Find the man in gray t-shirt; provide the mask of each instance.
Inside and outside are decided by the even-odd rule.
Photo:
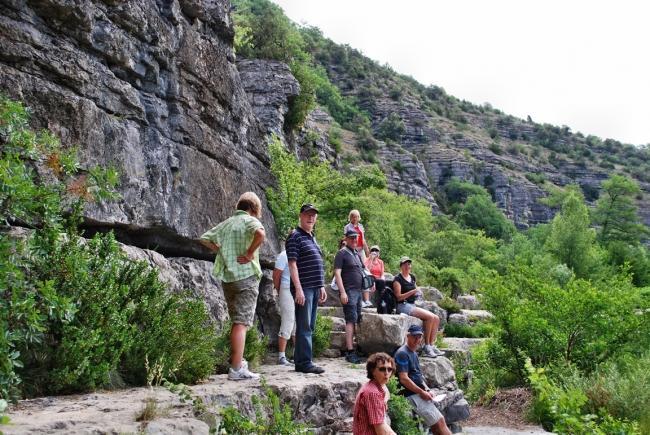
[[[334,272],[335,278],[340,294],[340,299],[343,306],[344,316],[346,323],[346,345],[347,351],[344,358],[349,362],[358,364],[361,360],[354,350],[353,341],[356,326],[361,320],[361,306],[362,299],[361,295],[363,278],[363,266],[356,250],[357,238],[357,233],[352,230],[345,233],[346,246],[341,249],[336,255],[334,261]]]

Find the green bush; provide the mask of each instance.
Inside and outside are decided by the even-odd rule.
[[[539,269],[528,266],[515,266],[505,275],[487,281],[484,290],[486,308],[494,314],[500,327],[499,339],[515,358],[522,352],[528,356],[538,365],[546,365],[554,361],[563,360],[575,363],[581,370],[591,370],[599,363],[609,360],[619,352],[631,351],[638,342],[646,343],[649,332],[648,316],[635,314],[635,308],[638,303],[638,292],[631,284],[628,276],[615,276],[602,281],[592,282],[575,278],[563,286],[547,279],[548,272],[544,265],[538,265]]]
[[[251,369],[258,367],[264,360],[268,351],[268,338],[260,333],[259,326],[256,321],[254,326],[247,329],[246,336],[246,342],[244,352],[244,358],[248,363]],[[216,340],[216,355],[215,357],[217,373],[227,373],[230,366],[230,334],[232,323],[229,321],[223,324],[221,331]]]
[[[126,378],[142,381],[146,356],[158,360],[162,367],[162,375],[195,381],[209,374],[212,368],[212,329],[203,303],[180,296],[169,295],[155,273],[144,262],[131,262],[120,249],[112,234],[98,235],[88,242],[80,236],[77,228],[85,201],[91,197],[100,200],[115,197],[114,186],[118,179],[115,170],[90,168],[85,176],[79,176],[79,165],[73,150],[64,150],[57,139],[48,132],[34,133],[28,129],[28,111],[19,103],[0,98],[0,176],[4,182],[0,201],[1,219],[6,222],[26,223],[35,228],[18,237],[0,233],[0,321],[3,333],[0,339],[0,397],[12,399],[27,395],[75,392],[106,386],[120,374]],[[38,174],[48,180],[47,184],[41,182]]]
[[[253,396],[253,405],[255,412],[255,417],[243,415],[239,410],[231,406],[226,407],[221,411],[222,421],[216,433],[223,433],[236,435],[251,434],[265,435],[267,434],[294,435],[310,433],[303,424],[296,422],[291,409],[288,404],[281,404],[278,396],[262,379],[262,386],[265,392],[264,397]]]
[[[393,112],[386,118],[380,123],[377,132],[377,137],[382,140],[391,140],[397,142],[401,141],[401,136],[406,132],[406,128],[404,123],[400,116]]]
[[[512,356],[510,352],[501,345],[498,339],[491,338],[473,347],[471,351],[471,360],[469,368],[474,374],[472,381],[468,386],[466,390],[466,395],[469,400],[476,403],[489,403],[498,389],[521,384],[523,377],[523,373],[518,366],[518,361]]]
[[[391,427],[397,434],[412,435],[419,435],[423,432],[420,428],[421,419],[416,414],[414,417],[413,409],[407,398],[399,393],[400,387],[396,377],[392,377],[387,385],[390,394],[390,398],[388,402],[388,412],[391,422]]]
[[[588,399],[584,392],[577,388],[571,388],[565,389],[556,385],[550,381],[542,368],[535,368],[528,358],[526,365],[529,381],[535,393],[535,398],[531,410],[531,416],[547,430],[562,434],[594,434],[598,435],[621,434],[641,434],[637,423],[617,419],[602,411],[597,415],[584,412]]]
[[[330,347],[330,337],[333,324],[332,318],[327,316],[317,316],[315,325],[315,329],[312,337],[313,343],[313,356],[316,357],[320,356],[324,351]]]
[[[437,302],[438,306],[443,309],[446,310],[448,314],[453,314],[461,312],[461,306],[456,300],[446,296],[443,299]]]

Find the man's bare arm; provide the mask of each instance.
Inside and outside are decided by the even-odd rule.
[[[264,228],[260,228],[255,232],[252,243],[247,250],[245,254],[238,256],[237,259],[238,263],[243,264],[250,262],[254,258],[254,254],[256,250],[260,247],[263,242],[265,238],[265,232]]]
[[[205,239],[198,239],[199,244],[200,243],[211,251],[213,252],[217,252],[220,248],[221,247],[217,244],[209,240]]]

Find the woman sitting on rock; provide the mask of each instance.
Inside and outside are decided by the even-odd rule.
[[[440,321],[439,317],[433,313],[429,311],[415,306],[416,297],[422,296],[422,292],[417,288],[415,276],[411,274],[412,260],[406,256],[402,256],[400,260],[400,272],[395,278],[393,282],[393,291],[398,303],[397,306],[397,314],[404,314],[418,318],[423,321],[425,330],[424,339],[423,356],[428,357],[436,357],[444,354],[434,345]]]

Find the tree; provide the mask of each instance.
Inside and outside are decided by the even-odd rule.
[[[460,224],[466,227],[484,230],[487,236],[498,239],[509,240],[515,231],[515,227],[494,204],[489,196],[479,194],[470,196],[458,213],[457,220]]]
[[[590,226],[589,213],[582,196],[576,190],[569,190],[562,204],[562,209],[554,218],[551,224],[551,230],[545,245],[546,249],[553,254],[558,261],[567,265],[580,277],[585,277],[590,270],[594,262],[595,240],[595,232]]]
[[[634,198],[640,193],[640,189],[636,182],[622,175],[614,175],[602,183],[603,192],[592,214],[592,221],[600,227],[598,233],[598,240],[604,244],[609,244],[616,241],[632,244],[638,243],[648,235],[648,229],[642,224],[638,214]]]

